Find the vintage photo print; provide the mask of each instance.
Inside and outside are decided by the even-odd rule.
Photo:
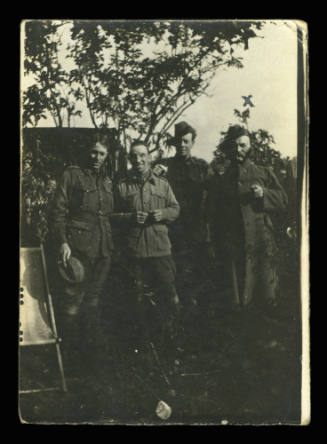
[[[24,20],[21,24],[21,175],[19,323],[18,345],[19,363],[19,417],[23,424],[180,425],[306,425],[310,423],[308,181],[308,26],[299,20]]]

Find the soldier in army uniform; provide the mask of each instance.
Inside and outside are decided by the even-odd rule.
[[[174,157],[160,160],[160,162],[155,168],[156,174],[160,174],[162,169],[161,165],[167,167],[166,176],[175,194],[176,198],[180,205],[181,210],[179,219],[171,226],[171,238],[177,265],[177,271],[179,279],[180,294],[184,305],[196,304],[197,300],[195,294],[186,290],[187,281],[190,284],[191,277],[197,276],[204,271],[203,265],[206,258],[206,228],[204,214],[204,203],[206,195],[206,184],[211,171],[206,161],[191,155],[191,151],[195,142],[196,137],[196,133],[195,129],[185,122],[181,122],[175,125],[175,134],[170,144],[175,146],[176,152]]]
[[[168,224],[174,221],[179,215],[179,205],[167,180],[154,175],[151,169],[151,157],[144,142],[136,140],[132,145],[130,151],[130,159],[132,167],[126,178],[119,182],[115,194],[115,213],[125,234],[128,267],[131,279],[131,303],[139,317],[137,321],[145,334],[140,337],[144,340],[151,331],[150,323],[153,317],[149,314],[150,300],[144,293],[144,283],[151,283],[157,291],[154,302],[156,308],[150,312],[159,316],[160,331],[165,334],[160,338],[172,338],[175,333],[176,316],[179,304],[179,300],[175,286],[175,265],[171,253],[171,245],[168,235]]]
[[[108,147],[107,138],[102,135],[97,135],[88,151],[85,165],[68,167],[64,172],[56,190],[52,210],[52,229],[59,257],[63,267],[68,267],[71,257],[77,258],[81,263],[84,269],[84,280],[79,283],[64,283],[64,290],[60,297],[60,303],[63,312],[61,333],[74,349],[79,348],[84,352],[86,358],[85,365],[94,363],[95,369],[103,351],[102,346],[103,338],[100,326],[100,319],[99,306],[102,290],[110,269],[113,243],[109,216],[113,210],[113,196],[112,183],[106,173],[105,162],[108,155]]]

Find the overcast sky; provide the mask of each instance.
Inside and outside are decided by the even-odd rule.
[[[180,117],[179,121],[184,120],[196,128],[198,136],[193,151],[194,155],[210,161],[213,156],[213,152],[221,136],[220,132],[225,131],[230,123],[237,123],[233,111],[236,108],[243,111],[243,101],[242,96],[252,95],[252,101],[255,106],[251,110],[249,125],[249,130],[266,129],[274,136],[276,143],[275,148],[285,156],[294,157],[297,152],[297,38],[295,22],[284,21],[277,24],[267,23],[260,34],[265,38],[250,39],[249,44],[249,49],[240,53],[243,58],[244,69],[231,68],[217,71],[208,90],[209,96],[202,97]],[[72,126],[81,127],[93,127],[86,109],[82,109],[82,117],[73,118]],[[53,122],[50,118],[39,122],[39,126],[53,126]]]

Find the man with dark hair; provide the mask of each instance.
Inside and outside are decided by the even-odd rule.
[[[206,247],[206,235],[203,205],[205,194],[205,185],[208,178],[210,169],[205,160],[192,156],[192,150],[196,137],[196,130],[185,121],[175,124],[175,134],[170,143],[176,147],[176,153],[174,157],[161,160],[154,170],[157,174],[161,173],[161,164],[167,168],[166,176],[180,205],[181,211],[179,219],[172,225],[171,233],[174,255],[176,259],[179,284],[179,291],[184,305],[189,306],[197,303],[197,299],[192,282],[192,277],[196,276],[203,271]],[[193,288],[187,288],[190,284]]]
[[[225,257],[225,268],[219,277],[221,281],[225,280],[226,286],[232,289],[234,303],[240,306],[246,306],[253,302],[275,304],[278,281],[276,266],[276,248],[270,214],[276,211],[285,209],[287,202],[287,197],[272,170],[272,169],[255,165],[249,159],[251,148],[250,136],[246,128],[236,125],[229,128],[221,144],[220,148],[230,160],[230,164],[223,175],[215,175],[210,185],[207,203],[207,213],[210,229],[211,239],[219,255]]]
[[[83,365],[78,367],[85,370],[90,378],[97,379],[96,372],[102,368],[99,362],[103,354],[103,337],[100,325],[100,315],[99,306],[103,288],[110,269],[113,244],[109,217],[113,210],[113,196],[112,183],[107,174],[105,164],[108,154],[108,143],[106,137],[100,134],[94,138],[87,153],[84,165],[67,167],[57,187],[51,211],[52,216],[51,227],[56,246],[61,274],[65,278],[59,303],[63,312],[59,333],[63,335],[65,345],[72,345],[69,349],[71,353],[78,350],[82,351]],[[79,263],[79,279],[74,279],[73,266]]]
[[[132,145],[130,151],[130,160],[132,168],[127,177],[119,182],[115,194],[115,217],[120,223],[126,242],[125,248],[131,280],[131,303],[138,316],[138,322],[141,329],[141,339],[146,339],[154,323],[154,319],[152,315],[159,316],[159,323],[163,329],[166,337],[167,330],[170,337],[174,337],[176,316],[179,302],[175,286],[175,266],[171,253],[171,245],[168,235],[168,225],[179,216],[179,205],[167,180],[154,175],[151,169],[151,156],[145,143],[141,141],[135,141]],[[144,293],[144,283],[150,281],[157,291],[152,304],[149,298]]]

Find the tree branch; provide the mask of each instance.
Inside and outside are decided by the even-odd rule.
[[[82,72],[82,80],[83,86],[85,93],[85,97],[87,105],[91,120],[95,128],[98,128],[94,115],[91,109],[91,105],[89,93],[89,86],[85,84],[85,79]]]

